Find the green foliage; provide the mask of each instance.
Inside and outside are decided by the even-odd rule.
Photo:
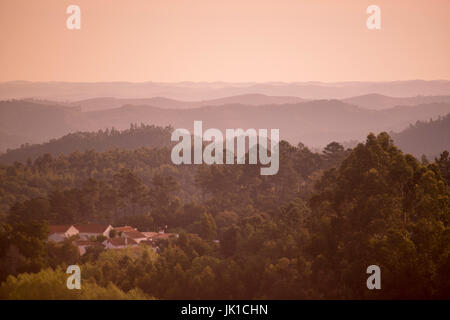
[[[444,241],[450,231],[449,220],[449,196],[445,181],[435,165],[422,165],[410,155],[404,155],[395,147],[387,134],[383,133],[376,137],[370,134],[365,144],[358,145],[333,176],[325,177],[326,181],[319,185],[319,193],[312,198],[314,235],[310,250],[314,257],[313,264],[313,276],[321,287],[328,288],[326,297],[362,297],[409,298],[441,297],[448,294],[435,284],[435,279],[444,277],[442,266],[442,256],[448,252],[450,244]],[[365,268],[371,264],[379,265],[383,271],[384,286],[382,293],[367,291],[363,285],[366,277]]]
[[[47,243],[48,265],[53,268],[60,266],[66,267],[69,265],[73,265],[77,263],[79,259],[79,250],[70,240],[66,239],[61,243],[57,243],[50,241]]]
[[[258,166],[243,165],[227,166],[214,165],[174,166],[170,163],[170,150],[166,149],[74,153],[56,158],[44,156],[31,163],[0,167],[0,177],[10,177],[8,181],[0,179],[1,196],[7,213],[0,228],[0,260],[1,280],[12,274],[0,288],[0,298],[18,298],[29,297],[52,298],[58,294],[69,299],[92,297],[96,299],[108,298],[221,299],[420,298],[448,298],[450,290],[450,267],[449,157],[446,151],[433,162],[419,162],[413,156],[403,154],[385,132],[377,136],[370,134],[365,142],[348,151],[336,142],[330,143],[321,154],[312,152],[301,144],[296,147],[282,141],[280,145],[280,172],[274,176],[260,176]],[[78,257],[70,241],[59,244],[47,243],[47,222],[62,224],[86,222],[106,222],[115,225],[131,225],[143,231],[158,230],[166,227],[179,233],[179,237],[161,241],[157,250],[145,245],[121,250],[105,250],[100,246],[89,247],[84,256]],[[74,262],[81,265],[85,291],[76,293],[65,288],[66,275],[59,269]],[[380,265],[382,272],[382,291],[366,290],[366,267],[373,264]],[[30,188],[36,188],[37,194],[29,193]]]
[[[58,139],[53,139],[46,143],[30,145],[24,145],[20,148],[12,150],[8,150],[8,152],[0,156],[0,163],[12,163],[16,161],[24,162],[34,160],[45,154],[69,154],[77,151],[82,152],[90,150],[95,150],[99,152],[117,149],[126,149],[131,150],[143,147],[151,147],[151,148],[167,146],[170,139],[172,128],[168,127],[163,128],[150,125],[138,124],[131,124],[129,129],[119,131],[113,128],[94,132],[77,132],[68,134]]]
[[[149,299],[140,289],[133,289],[127,292],[121,290],[111,283],[104,287],[99,286],[93,280],[82,280],[81,289],[76,289],[70,290],[66,287],[67,275],[63,270],[59,269],[54,270],[50,269],[44,269],[35,274],[23,273],[15,277],[11,276],[4,282],[0,285],[0,299],[20,299],[33,300],[37,299],[42,300],[90,300],[94,299],[101,300]]]
[[[444,151],[436,161],[436,163],[439,168],[441,174],[447,182],[447,186],[450,186],[450,160],[449,153],[448,151]]]
[[[217,236],[217,228],[216,223],[212,215],[205,212],[200,222],[200,228],[199,232],[202,238],[209,240],[214,240]]]

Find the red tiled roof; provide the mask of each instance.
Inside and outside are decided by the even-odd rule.
[[[109,225],[103,224],[77,224],[75,225],[74,225],[76,229],[78,229],[80,233],[103,233],[107,229]]]
[[[153,238],[157,236],[159,234],[156,232],[141,232],[148,238]]]
[[[118,232],[128,232],[137,231],[137,229],[130,226],[124,226],[120,227],[114,227],[113,229]]]
[[[51,225],[49,226],[50,234],[60,233],[64,233],[73,225]]]
[[[142,233],[138,231],[132,231],[130,232],[124,232],[124,233],[126,236],[127,237],[135,239],[144,238],[146,238],[146,236]]]

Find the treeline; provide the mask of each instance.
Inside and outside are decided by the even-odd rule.
[[[145,183],[149,183],[155,170],[165,170],[167,164],[170,160],[170,149],[156,149],[140,148],[135,150],[114,150],[100,153],[95,151],[75,152],[69,155],[55,157],[50,154],[46,154],[26,163],[16,162],[12,165],[0,165],[0,212],[5,214],[14,203],[34,198],[47,197],[48,193],[54,190],[64,190],[74,188],[80,188],[88,179],[105,180],[110,180],[123,169],[130,169],[141,178]]]
[[[46,195],[14,204],[7,213],[0,234],[0,273],[2,280],[11,275],[0,287],[0,298],[31,297],[27,290],[46,277],[60,292],[66,283],[57,281],[62,267],[75,262],[80,265],[84,279],[94,286],[93,293],[108,287],[122,297],[172,299],[219,299],[394,298],[450,298],[450,222],[449,195],[450,161],[448,152],[444,152],[434,163],[421,162],[399,150],[386,133],[368,136],[367,141],[350,151],[335,143],[329,144],[322,154],[314,153],[301,145],[294,147],[285,142],[280,144],[280,172],[274,176],[259,176],[259,167],[250,165],[172,166],[165,161],[169,151],[164,149],[94,153],[71,164],[70,156],[20,166],[16,165],[3,168],[3,172],[14,169],[16,177],[23,179],[32,171],[45,176],[81,173],[76,183],[51,191]],[[90,249],[83,257],[76,256],[70,241],[56,246],[46,243],[47,222],[70,223],[78,221],[112,221],[147,229],[168,225],[170,231],[179,231],[180,237],[161,244],[159,253],[155,253],[145,247],[116,251],[103,251],[97,248]],[[375,264],[382,269],[382,290],[366,290],[366,267]],[[155,156],[152,161],[145,162],[143,154]],[[150,172],[143,169],[145,163],[152,163]],[[94,168],[99,175],[95,177],[87,172]],[[43,288],[43,296],[52,295]],[[99,159],[109,159],[104,164]]]
[[[13,204],[36,198],[49,198],[54,199],[71,194],[73,201],[68,202],[83,203],[100,193],[99,198],[90,200],[100,202],[99,207],[121,207],[115,201],[119,198],[116,193],[131,189],[141,193],[130,195],[140,200],[133,203],[134,213],[141,213],[148,210],[148,192],[159,192],[161,200],[168,196],[163,191],[155,191],[152,186],[156,174],[175,180],[176,184],[173,195],[185,202],[201,202],[214,199],[216,194],[229,193],[230,197],[227,201],[232,201],[246,210],[247,205],[264,209],[269,203],[272,208],[281,200],[276,197],[288,199],[297,194],[306,195],[311,189],[314,181],[322,170],[336,165],[349,153],[336,143],[331,143],[324,149],[324,154],[314,153],[302,145],[296,147],[281,141],[280,152],[281,171],[273,177],[262,177],[259,173],[259,167],[242,165],[230,166],[183,165],[178,167],[171,162],[169,148],[140,148],[132,150],[117,149],[104,152],[89,151],[72,153],[55,157],[50,154],[42,155],[33,161],[29,160],[25,163],[17,162],[11,165],[0,165],[0,218],[5,216]],[[111,210],[107,216],[102,212],[103,222],[114,217],[114,213],[133,214],[126,210]],[[213,211],[226,209],[228,204],[218,198],[209,203],[218,208]],[[131,174],[128,183],[136,185],[122,187],[125,182],[118,181],[129,171]],[[87,221],[99,221],[99,216],[86,216]],[[59,222],[73,223],[60,214]],[[91,192],[93,188],[98,188],[98,192]],[[75,214],[74,218],[81,218]]]
[[[48,142],[41,144],[25,144],[17,149],[10,149],[4,154],[0,155],[0,163],[10,164],[16,161],[21,162],[25,162],[34,160],[39,157],[48,153],[56,156],[61,155],[67,155],[77,151],[82,152],[92,150],[99,152],[116,149],[134,150],[140,147],[159,148],[167,146],[170,142],[170,136],[173,128],[168,127],[159,127],[151,125],[138,124],[131,124],[129,129],[119,131],[114,128],[102,130],[95,132],[80,132],[70,133],[58,139],[53,139]]]
[[[392,137],[395,143],[405,152],[410,153],[418,157],[426,156],[431,161],[436,157],[438,157],[441,150],[450,150],[450,113],[442,117],[440,116],[435,120],[431,119],[428,121],[418,121],[414,124],[412,124],[406,129],[399,133],[393,133]]]

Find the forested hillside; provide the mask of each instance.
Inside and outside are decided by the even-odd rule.
[[[87,112],[82,112],[81,107],[70,107],[65,104],[24,100],[0,101],[0,132],[17,137],[13,140],[4,140],[2,144],[8,149],[17,148],[24,144],[44,143],[51,139],[57,139],[70,133],[80,132],[105,131],[113,127],[118,130],[128,129],[131,124],[143,124],[192,130],[194,120],[202,119],[205,129],[212,128],[223,130],[227,128],[275,128],[280,130],[281,138],[295,145],[300,142],[311,147],[322,148],[332,141],[364,140],[367,132],[400,131],[418,120],[424,121],[450,113],[450,102],[439,102],[409,106],[398,106],[381,110],[370,110],[337,100],[323,100],[305,101],[288,97],[248,96],[230,97],[208,102],[197,102],[202,106],[186,109],[169,109],[152,105],[124,105],[116,108]]]
[[[76,152],[63,156],[54,156],[46,154],[26,163],[16,162],[11,165],[0,166],[1,207],[4,212],[17,201],[46,196],[48,192],[76,187],[81,188],[85,183],[104,182],[111,188],[115,186],[117,192],[124,190],[119,182],[121,176],[129,174],[131,179],[140,184],[132,188],[150,187],[155,174],[160,173],[172,178],[178,183],[177,193],[180,197],[193,201],[201,197],[205,202],[209,193],[216,192],[220,194],[230,193],[229,201],[241,202],[241,197],[247,197],[247,202],[244,206],[244,210],[247,204],[262,208],[269,204],[273,207],[278,197],[289,198],[291,194],[298,192],[306,194],[311,186],[307,184],[321,170],[334,166],[342,160],[349,151],[345,151],[338,143],[331,143],[325,150],[325,154],[314,153],[302,145],[295,147],[283,141],[280,150],[280,161],[285,162],[275,177],[259,176],[259,165],[247,166],[243,165],[231,166],[184,165],[178,166],[172,164],[170,156],[171,148],[140,148],[132,150],[122,150],[116,149],[105,152],[96,152],[92,150],[84,152]],[[264,204],[257,201],[258,197],[264,198],[265,191],[268,195]],[[226,210],[226,203],[220,203],[221,208]],[[243,191],[235,193],[236,186]],[[200,194],[201,188],[205,188],[205,194]],[[87,189],[87,196],[94,195]],[[223,177],[216,181],[216,175]],[[274,196],[275,191],[278,196]]]
[[[82,152],[90,150],[94,150],[98,152],[116,149],[132,150],[141,147],[145,147],[154,148],[168,146],[170,143],[170,136],[173,128],[167,127],[166,128],[151,126],[143,124],[139,125],[132,124],[129,129],[120,131],[113,128],[112,129],[100,130],[96,132],[80,132],[70,133],[58,139],[53,139],[48,142],[40,144],[24,145],[21,148],[9,150],[7,153],[0,155],[0,163],[12,163],[15,161],[24,162],[35,159],[48,153],[54,156],[62,155],[66,155],[77,151]]]
[[[450,113],[435,120],[431,119],[430,121],[418,121],[414,124],[410,125],[407,129],[397,134],[393,134],[392,136],[396,144],[405,152],[413,154],[417,157],[421,157],[423,155],[427,156],[431,160],[438,156],[442,150],[450,150]]]
[[[435,163],[422,163],[398,149],[385,132],[377,136],[370,134],[365,142],[348,151],[337,143],[330,143],[320,154],[312,152],[302,145],[293,146],[283,140],[280,145],[280,172],[273,176],[260,176],[258,165],[171,165],[169,148],[78,152],[58,157],[44,155],[31,162],[2,166],[0,170],[2,217],[0,238],[0,298],[33,298],[34,287],[40,286],[39,296],[54,298],[54,292],[61,292],[61,298],[80,298],[87,297],[185,299],[221,299],[376,298],[450,298],[450,224],[449,197],[450,161],[448,153],[444,152]],[[169,231],[179,233],[180,237],[162,244],[157,254],[145,247],[114,251],[105,251],[94,248],[80,258],[69,239],[59,246],[47,241],[48,224],[68,224],[82,222],[104,222],[116,225],[131,225],[145,231],[167,226]],[[66,284],[60,281],[65,266],[75,263],[80,264],[87,286],[77,295],[69,295],[60,288]],[[367,265],[378,264],[383,271],[383,290],[368,291],[365,286]]]

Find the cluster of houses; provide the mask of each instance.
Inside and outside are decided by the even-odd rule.
[[[48,238],[49,241],[61,242],[67,239],[74,239],[73,244],[79,248],[80,255],[83,255],[88,247],[101,245],[107,249],[122,249],[128,247],[137,246],[141,244],[150,246],[156,250],[159,241],[168,239],[173,237],[177,238],[179,234],[171,233],[167,233],[163,230],[158,232],[141,232],[136,228],[129,226],[112,227],[111,225],[99,224],[77,224],[73,225],[49,225],[50,232]]]

